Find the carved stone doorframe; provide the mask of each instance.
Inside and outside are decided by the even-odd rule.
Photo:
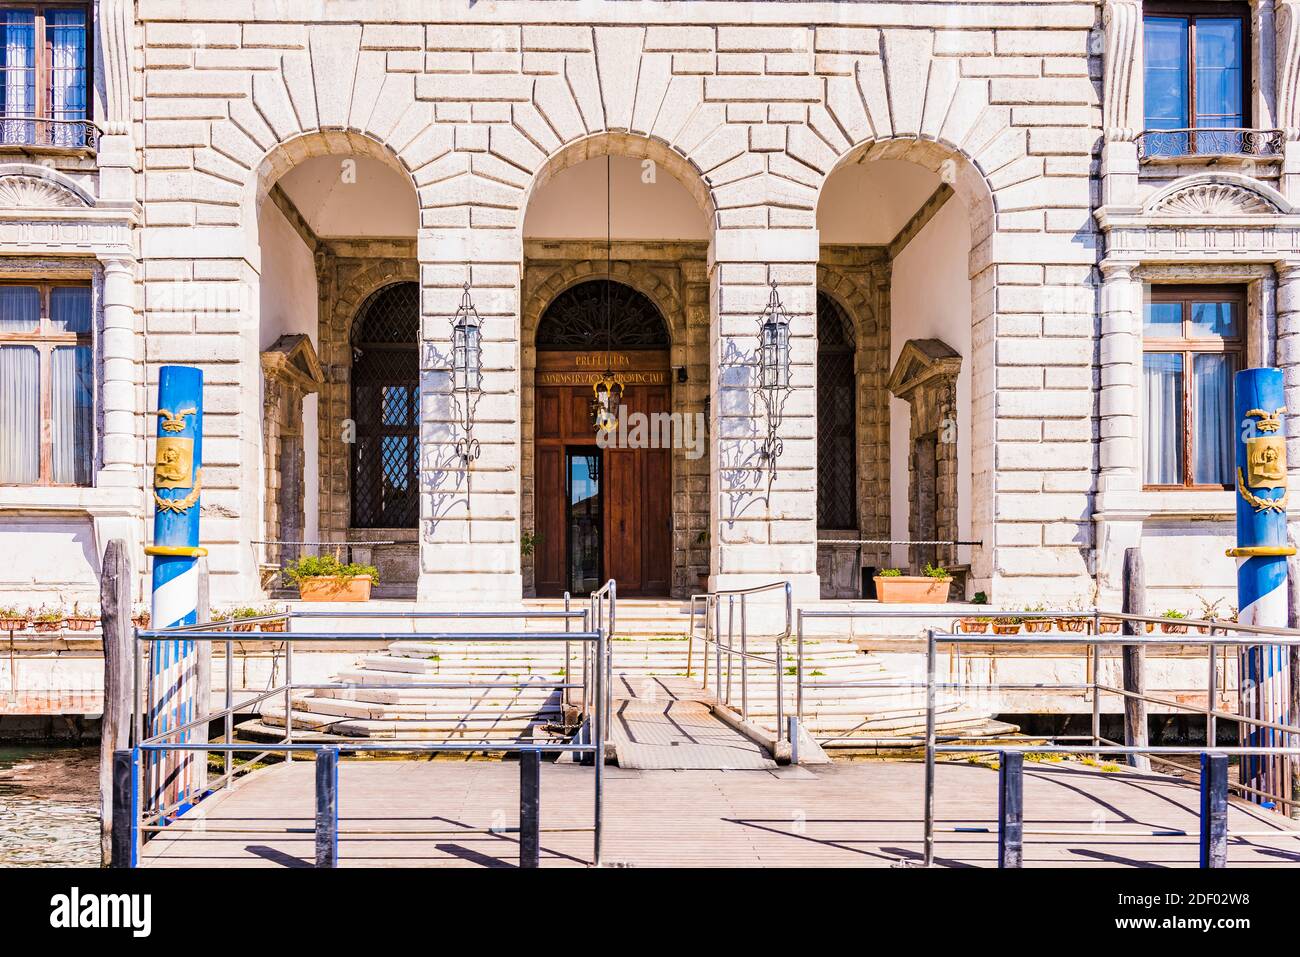
[[[939,339],[912,339],[904,344],[889,380],[888,389],[896,397],[910,403],[908,500],[909,504],[909,539],[954,541],[958,538],[957,428],[956,385],[962,362],[961,355]],[[909,564],[913,573],[919,573],[927,561],[951,568],[956,562],[958,548],[954,545],[909,545]]]
[[[318,357],[307,334],[280,336],[261,356],[264,379],[264,533],[266,538],[279,541],[302,541],[305,532],[304,485],[305,450],[303,431],[303,397],[319,391],[324,379]],[[276,570],[299,554],[298,548],[267,545],[263,553],[262,569],[263,587],[274,587]]]

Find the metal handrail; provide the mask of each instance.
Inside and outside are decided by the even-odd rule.
[[[398,740],[382,743],[300,743],[293,740],[292,694],[296,690],[402,689],[549,688],[564,692],[581,686],[588,701],[587,681],[593,685],[590,701],[608,701],[608,630],[588,627],[592,611],[569,609],[567,594],[565,611],[540,610],[384,612],[287,611],[237,620],[241,623],[286,621],[287,632],[262,633],[282,646],[285,659],[285,681],[236,703],[233,694],[233,619],[160,629],[136,628],[133,646],[134,756],[164,752],[224,752],[227,756],[224,774],[208,784],[207,794],[230,785],[241,770],[233,764],[234,753],[258,752],[256,757],[243,763],[246,770],[267,754],[282,753],[289,762],[297,752],[326,750],[407,752],[442,751],[581,753],[593,757],[595,794],[594,861],[600,863],[604,744],[608,725],[608,706],[589,715],[577,738],[569,744],[517,743],[484,740],[436,743]],[[300,641],[371,641],[524,642],[565,642],[566,670],[561,682],[530,677],[518,681],[460,682],[423,682],[376,685],[347,681],[300,684],[293,682],[293,645]],[[146,738],[144,732],[144,650],[166,641],[225,642],[225,706]],[[322,632],[292,630],[293,619],[369,618],[543,620],[564,621],[564,631]],[[279,742],[241,744],[234,741],[233,716],[283,694],[286,732]],[[182,804],[153,807],[134,796],[136,830],[161,828]],[[222,742],[193,742],[173,740],[214,721],[224,721],[225,733]],[[580,685],[573,682],[567,668],[568,650],[574,641],[582,644],[589,666]],[[613,581],[599,593],[609,601],[609,621],[613,622]],[[579,619],[581,631],[571,627]]]
[[[101,130],[96,122],[88,118],[66,119],[25,115],[9,114],[0,109],[0,147],[29,147],[94,151],[98,149]],[[70,140],[59,132],[67,130],[74,134]]]
[[[715,675],[714,694],[719,703],[730,708],[734,659],[740,661],[740,717],[747,722],[749,715],[749,662],[754,661],[773,666],[775,670],[776,712],[776,742],[780,743],[788,738],[784,709],[784,643],[790,636],[794,627],[792,585],[790,581],[779,581],[745,588],[728,589],[692,595],[690,601],[690,619],[686,673],[689,678],[693,673],[693,645],[697,637],[704,645],[704,661],[702,671],[702,686],[707,692],[709,685],[708,647],[713,646]],[[772,658],[748,651],[747,599],[751,596],[780,590],[784,595],[785,624],[782,632],[774,636],[775,652]],[[722,640],[722,598],[727,598],[727,620],[726,641]],[[739,602],[740,641],[737,649],[735,631],[737,598]],[[696,614],[702,603],[703,633],[697,633]],[[726,653],[726,685],[723,684],[723,657]]]
[[[617,581],[611,578],[598,590],[589,595],[590,615],[586,626],[599,630],[604,630],[612,642],[616,634],[617,596]],[[613,665],[612,644],[608,644],[605,658],[603,683],[604,691],[603,699],[604,719],[607,727],[612,719]]]

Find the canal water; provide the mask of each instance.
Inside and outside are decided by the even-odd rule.
[[[24,866],[75,866],[98,867],[100,863],[98,808],[98,747],[41,747],[0,745],[0,868]]]

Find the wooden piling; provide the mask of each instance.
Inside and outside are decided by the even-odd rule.
[[[1228,760],[1226,754],[1205,752],[1201,754],[1200,852],[1200,868],[1225,868],[1227,864]]]
[[[540,778],[541,754],[537,751],[521,751],[520,756],[520,775],[519,836],[520,853],[519,868],[538,868],[540,864]]]
[[[1123,612],[1130,614],[1147,615],[1144,570],[1140,548],[1126,548],[1123,565]],[[1124,745],[1131,747],[1146,747],[1148,743],[1147,706],[1146,701],[1134,697],[1124,696]],[[1145,648],[1141,645],[1125,645],[1122,649],[1122,688],[1131,694],[1145,694]],[[1143,771],[1150,771],[1150,758],[1146,755],[1128,755],[1128,763],[1134,768]],[[1145,632],[1145,623],[1124,621],[1124,634],[1138,636]]]
[[[111,822],[110,848],[104,865],[115,869],[136,867],[137,841],[137,818],[135,797],[138,785],[138,770],[135,763],[135,753],[129,749],[111,751],[108,757],[108,763],[110,782],[110,805],[108,818]]]
[[[1023,753],[1018,752],[1004,752],[999,755],[998,868],[1023,868]]]
[[[102,561],[101,594],[101,620],[104,667],[104,703],[101,723],[100,768],[101,859],[104,866],[110,865],[113,852],[114,806],[114,754],[131,747],[132,717],[134,629],[132,622],[133,573],[126,544],[121,538],[108,541]]]
[[[315,848],[316,868],[336,868],[338,864],[338,765],[339,753],[337,748],[324,748],[315,753]]]

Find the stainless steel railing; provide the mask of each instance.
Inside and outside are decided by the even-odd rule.
[[[703,645],[702,687],[709,690],[709,649],[713,648],[714,666],[714,697],[721,704],[737,711],[733,687],[738,684],[739,697],[738,710],[742,719],[748,721],[750,712],[750,665],[771,667],[775,673],[776,740],[780,742],[788,738],[785,716],[785,696],[784,677],[786,673],[784,644],[791,634],[794,625],[792,587],[788,580],[748,588],[724,590],[691,596],[686,674],[691,678],[694,673],[694,643],[698,639]],[[784,605],[784,628],[774,636],[774,654],[770,656],[749,651],[749,600],[754,596],[781,591]],[[724,603],[727,611],[725,633],[721,622]],[[739,662],[739,681],[733,683],[736,662]],[[697,611],[702,627],[697,631]]]
[[[284,657],[284,682],[237,702],[234,698],[233,664],[234,620],[158,629],[136,629],[133,653],[133,730],[132,763],[146,772],[131,784],[136,851],[144,834],[161,831],[214,791],[229,787],[235,778],[271,754],[283,754],[286,762],[302,751],[316,752],[332,748],[350,752],[570,752],[589,757],[594,773],[593,861],[599,865],[603,808],[603,757],[608,724],[608,628],[589,624],[597,609],[571,610],[566,599],[566,610],[452,611],[291,611],[237,620],[240,625],[284,622],[285,630],[256,636],[281,645]],[[369,690],[552,689],[566,697],[570,690],[581,689],[585,718],[580,733],[570,743],[481,741],[438,742],[416,741],[302,743],[294,741],[293,696],[295,691],[363,689]],[[293,676],[293,644],[304,641],[321,642],[393,641],[563,643],[567,651],[575,641],[584,647],[581,682],[573,682],[567,664],[561,681],[443,681],[366,684],[349,681],[295,683]],[[225,689],[224,707],[209,712],[205,701],[200,715],[146,738],[144,719],[158,707],[144,673],[154,648],[165,643],[190,642],[224,643]],[[313,619],[517,621],[544,620],[563,622],[563,631],[317,631],[294,628],[294,621]],[[145,789],[150,762],[160,762],[166,753],[224,753],[223,774],[203,785],[202,793],[191,793],[165,805]],[[278,741],[256,744],[234,740],[234,718],[282,695],[285,709],[285,735]],[[613,582],[602,593],[605,620],[613,621]],[[225,729],[221,741],[196,740],[219,720]],[[236,766],[235,754],[256,754]]]

